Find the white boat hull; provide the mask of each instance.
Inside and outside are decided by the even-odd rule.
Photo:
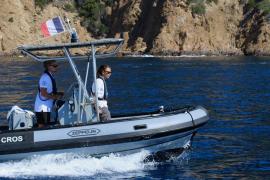
[[[189,111],[187,111],[164,114],[154,114],[142,116],[118,118],[105,123],[96,123],[89,125],[85,125],[42,130],[40,129],[29,131],[16,131],[0,134],[0,139],[6,139],[10,136],[13,140],[17,139],[18,141],[2,143],[0,145],[0,160],[20,159],[37,155],[61,153],[77,153],[89,156],[103,156],[111,153],[128,154],[139,152],[143,150],[149,151],[149,153],[153,153],[182,148],[183,149],[189,146],[192,137],[197,131],[202,126],[208,121],[208,115],[206,110],[200,107]]]

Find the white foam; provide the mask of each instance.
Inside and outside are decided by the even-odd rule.
[[[140,57],[151,58],[155,57],[162,58],[174,58],[185,57],[189,58],[188,57],[192,58],[201,57],[206,57],[208,56],[203,54],[201,55],[194,55],[196,54],[192,55],[193,54],[189,55],[155,55],[143,54],[141,55],[128,55],[125,57]]]
[[[60,154],[54,155],[54,154],[32,157],[34,158],[13,162],[8,162],[0,163],[0,177],[8,177],[10,178],[23,177],[48,176],[52,177],[53,176],[93,176],[101,173],[102,174],[123,173],[128,172],[142,170],[147,166],[151,166],[155,164],[151,163],[145,164],[143,161],[149,153],[145,151],[142,152],[125,156],[121,156],[113,154],[103,157],[99,158],[89,157],[83,157],[77,154]]]
[[[178,57],[206,57],[206,55],[181,55]]]
[[[156,56],[149,54],[147,54],[137,55],[133,54],[135,55],[127,55],[127,57],[145,57],[146,58],[151,57],[149,58],[154,57]]]

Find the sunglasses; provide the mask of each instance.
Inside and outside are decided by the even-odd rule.
[[[52,64],[48,66],[56,67],[55,68],[59,66],[56,64]]]
[[[111,74],[113,72],[109,71],[105,71],[106,74]]]

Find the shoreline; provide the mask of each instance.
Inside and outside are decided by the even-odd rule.
[[[161,52],[150,54],[152,53],[132,52],[125,51],[121,51],[116,55],[119,57],[147,57],[152,58],[150,57],[165,58],[171,58],[188,57],[192,58],[199,57],[217,57],[228,56],[226,57],[235,56],[246,56],[244,57],[253,56],[258,56],[266,57],[270,56],[270,52],[265,52],[259,51],[252,53],[244,54],[246,53],[240,52],[228,52],[221,51],[217,52],[205,51],[191,51],[171,52]],[[0,57],[19,57],[21,58],[26,56],[17,50],[16,50],[12,52],[0,52]],[[54,54],[49,54],[52,55]]]
[[[120,52],[121,56],[126,57],[160,57],[162,58],[167,57],[171,58],[184,57],[222,57],[227,56],[225,57],[240,56],[246,56],[244,57],[253,56],[261,56],[270,57],[270,52],[261,52],[261,51],[253,53],[246,54],[242,52],[226,52],[222,51],[218,52],[202,51],[183,51],[179,52],[162,52],[151,54],[150,52],[149,54],[145,53],[135,52],[136,53],[126,52]]]

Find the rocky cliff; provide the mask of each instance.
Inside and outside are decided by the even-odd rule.
[[[201,54],[230,55],[239,55],[243,54],[252,55],[270,55],[270,24],[266,14],[257,9],[252,9],[246,10],[247,2],[240,0],[222,0],[208,1],[203,4],[205,9],[205,13],[194,13],[191,0],[114,0],[111,6],[106,7],[106,24],[109,30],[104,36],[107,37],[120,37],[125,39],[123,52],[131,53],[145,53],[159,55]],[[34,0],[3,0],[2,4],[0,8],[0,52],[5,53],[10,53],[20,44],[48,42],[57,41],[61,42],[69,41],[69,35],[65,34],[62,36],[49,38],[44,40],[40,32],[40,24],[46,20],[57,15],[65,15],[69,17],[74,24],[79,34],[80,40],[88,40],[92,38],[99,38],[82,26],[82,17],[78,16],[78,11],[69,12],[65,11],[63,5],[55,3],[48,4],[43,10],[35,6]]]

